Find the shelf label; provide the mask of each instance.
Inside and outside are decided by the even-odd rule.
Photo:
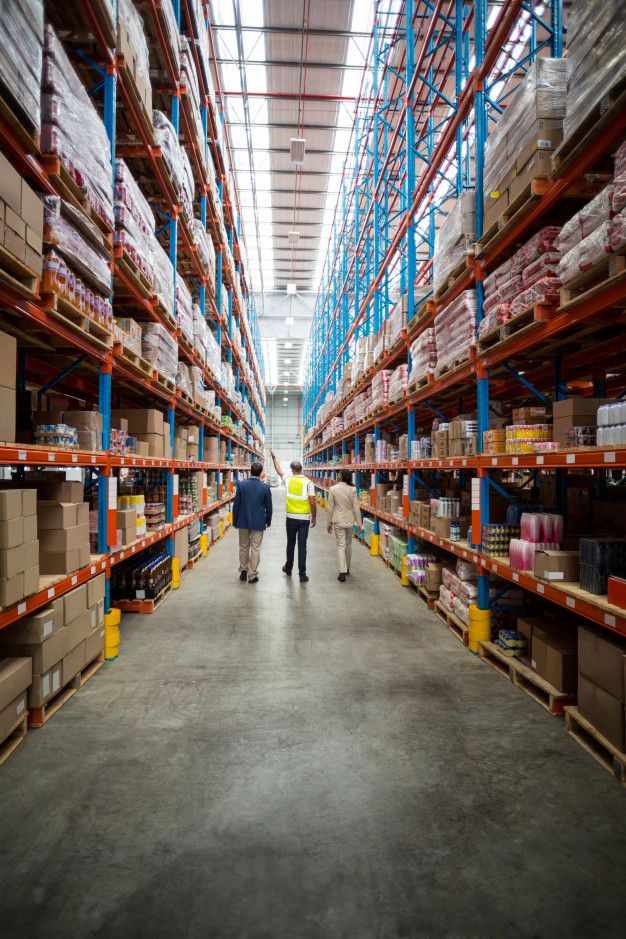
[[[566,463],[571,464],[575,464],[576,462],[576,454],[566,454]]]
[[[491,463],[492,466],[497,466],[498,464],[498,459],[496,458],[492,458]]]
[[[575,599],[571,597],[566,597],[566,602],[567,606],[573,609],[577,608],[576,607],[576,603]]]
[[[78,581],[78,579],[77,575],[73,575],[71,579],[71,581],[72,585],[76,585]]]
[[[512,465],[518,466],[519,461],[518,457],[514,456],[512,459]]]
[[[92,575],[95,575],[97,569],[95,565],[91,567],[90,571]]]
[[[72,454],[72,461],[73,463],[77,463],[78,461],[78,455],[76,454]]]
[[[91,463],[94,464],[96,463],[96,458],[97,457],[93,456],[91,458]]]
[[[467,466],[467,459],[463,459],[462,462],[462,466]]]
[[[51,462],[55,462],[55,455],[56,454],[48,452],[48,461]]]
[[[537,456],[536,459],[536,465],[543,465],[544,463],[544,457],[542,456]]]
[[[48,599],[50,599],[54,597],[55,593],[55,589],[56,588],[52,587],[48,589],[47,594]]]
[[[18,604],[17,611],[19,616],[25,613],[27,608],[26,602],[21,602],[23,603]]]
[[[607,463],[615,463],[616,461],[616,454],[613,450],[609,452],[605,452],[604,455],[604,462]]]
[[[519,575],[517,572],[513,572],[512,577],[513,581],[518,582],[519,582]]]
[[[27,455],[26,451],[18,451],[18,460],[23,461],[27,460]]]
[[[616,622],[615,616],[608,614],[604,614],[604,624],[610,627],[615,628]]]
[[[543,584],[537,584],[537,586],[536,588],[538,593],[540,594],[544,594],[545,590],[545,588]]]

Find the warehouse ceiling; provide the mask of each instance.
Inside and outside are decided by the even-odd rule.
[[[209,0],[221,86],[242,216],[252,287],[256,292],[286,291],[289,283],[299,292],[318,291],[358,96],[370,39],[373,8],[372,0]],[[291,161],[291,138],[305,139],[305,151],[302,165]]]

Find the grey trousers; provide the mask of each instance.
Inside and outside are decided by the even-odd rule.
[[[353,526],[345,527],[333,524],[336,541],[339,573],[346,573],[350,568]]]
[[[248,578],[257,576],[258,568],[260,560],[260,551],[263,538],[264,532],[244,529],[239,529],[239,571],[248,571]]]

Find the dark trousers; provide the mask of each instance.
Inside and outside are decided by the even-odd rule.
[[[288,517],[286,520],[287,542],[287,546],[286,567],[290,573],[293,569],[296,539],[298,543],[298,559],[299,575],[303,577],[306,573],[307,538],[309,533],[310,521],[308,520],[293,519]]]

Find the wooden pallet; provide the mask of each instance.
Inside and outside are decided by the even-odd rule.
[[[21,262],[2,246],[0,244],[0,282],[4,284],[27,299],[33,299],[38,297],[40,288],[40,278],[36,276]]]
[[[434,611],[437,616],[463,645],[467,647],[469,640],[469,626],[465,624],[440,601],[436,600],[434,603]]]
[[[479,354],[499,348],[500,344],[505,344],[512,336],[534,330],[538,326],[547,321],[554,315],[558,308],[554,305],[537,303],[521,311],[518,315],[502,324],[492,331],[479,338],[477,346]]]
[[[409,397],[428,386],[434,382],[434,377],[431,372],[424,378],[416,381],[407,386],[406,396]]]
[[[590,269],[579,274],[560,289],[561,312],[565,308],[570,308],[587,299],[591,298],[595,293],[623,280],[626,279],[626,248],[622,248],[618,253],[611,255],[600,261]],[[626,309],[626,299],[615,305]]]
[[[148,301],[154,301],[153,286],[139,269],[130,255],[123,246],[117,245],[114,250],[114,282],[116,303],[120,299],[123,303],[133,302],[133,298],[129,297],[123,281],[115,275],[118,271],[123,274],[125,279],[130,283],[138,294]]]
[[[143,358],[121,343],[115,343],[114,348],[117,355],[126,362],[134,367],[148,378],[151,379],[154,377],[155,373],[154,369]]]
[[[25,152],[35,154],[39,152],[40,132],[32,123],[28,114],[23,110],[21,105],[6,88],[0,84],[0,121],[9,129],[12,137],[19,143]]]
[[[154,599],[121,599],[115,601],[115,606],[123,612],[131,613],[135,613],[147,615],[155,612],[169,596],[172,590],[171,583],[160,591]]]
[[[575,703],[576,695],[558,690],[535,672],[531,667],[519,659],[507,656],[492,642],[479,642],[479,657],[498,672],[506,677],[517,687],[524,691],[552,715],[562,716],[565,707]]]
[[[11,756],[24,740],[27,734],[28,726],[28,712],[25,712],[16,722],[12,729],[2,742],[0,742],[0,766]]]
[[[417,594],[426,605],[429,610],[434,610],[435,604],[438,600],[439,595],[438,591],[434,592],[428,591],[424,585],[416,585]]]
[[[477,256],[481,256],[489,251],[511,227],[515,225],[519,219],[525,215],[532,205],[546,193],[550,185],[550,181],[544,177],[536,177],[531,179],[519,196],[504,210],[502,214],[483,235],[477,245]]]
[[[185,568],[187,570],[192,570],[202,558],[203,556],[201,551],[198,552],[193,558],[189,558]]]
[[[57,156],[52,154],[42,154],[40,160],[46,174],[53,183],[57,193],[85,214],[103,234],[110,238],[112,231],[107,221],[103,219],[89,201],[86,196]]]
[[[56,294],[41,293],[42,304],[50,314],[65,325],[89,335],[105,348],[109,349],[113,348],[113,334],[107,329],[85,315],[70,302]]]
[[[46,0],[46,18],[52,22],[56,29],[63,31],[64,37],[67,41],[78,42],[84,46],[93,42],[93,28],[86,8],[88,4],[80,3],[67,3],[67,0]],[[90,6],[99,25],[106,43],[110,47],[114,47],[116,43],[116,34],[115,23],[111,18],[111,4],[105,0],[90,0]]]
[[[552,173],[554,178],[558,178],[601,136],[603,132],[626,107],[626,81],[622,80],[619,84],[610,89],[603,97],[589,112],[580,124],[567,139],[563,141],[552,156]]]
[[[609,741],[581,714],[577,707],[567,706],[564,710],[566,732],[588,753],[626,788],[626,753],[621,752],[616,746]]]

